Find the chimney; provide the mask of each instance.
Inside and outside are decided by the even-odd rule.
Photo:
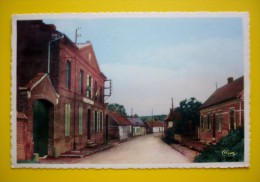
[[[233,81],[233,77],[228,77],[227,81],[228,79],[228,84],[232,83]]]

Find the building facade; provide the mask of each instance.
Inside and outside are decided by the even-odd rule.
[[[149,121],[145,121],[146,127],[146,133],[156,133],[160,132],[164,133],[164,123],[161,121],[156,121],[153,120]]]
[[[63,153],[73,150],[78,150],[85,147],[90,140],[97,145],[106,143],[108,138],[108,113],[107,106],[104,102],[104,85],[107,77],[100,70],[91,41],[84,44],[75,44],[65,35],[56,30],[55,25],[47,25],[40,20],[32,21],[17,21],[17,112],[25,114],[28,118],[28,135],[31,135],[31,141],[32,153],[39,153],[40,156],[58,156]]]
[[[134,136],[145,135],[146,133],[146,128],[144,122],[140,119],[142,118],[136,117],[133,117],[129,118],[130,123],[131,121],[132,127],[132,135]]]
[[[109,115],[109,139],[112,140],[123,140],[128,138],[132,136],[132,130],[131,122],[124,116],[116,112],[110,112]]]
[[[222,87],[216,90],[202,105],[200,109],[200,118],[199,137],[202,142],[209,143],[217,143],[220,139],[228,134],[230,130],[234,130],[240,127],[244,128],[244,78],[243,76],[235,80],[234,81],[232,77],[228,78],[228,83]]]

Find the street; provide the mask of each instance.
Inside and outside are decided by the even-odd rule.
[[[161,140],[161,133],[154,134],[150,134],[142,136],[135,137],[125,142],[119,144],[114,147],[104,151],[85,157],[78,161],[78,163],[87,164],[140,164],[159,163],[163,164],[164,163],[187,163],[192,162],[190,159],[175,150]]]

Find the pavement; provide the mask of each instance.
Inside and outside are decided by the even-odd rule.
[[[191,160],[194,161],[194,159],[201,153],[197,151],[189,148],[185,146],[183,146],[179,144],[171,144],[170,146],[174,149],[187,157]]]
[[[119,140],[113,140],[106,144],[101,145],[91,148],[86,148],[79,150],[75,151],[71,151],[61,154],[58,158],[52,157],[40,158],[40,163],[55,163],[59,164],[70,163],[76,163],[80,162],[80,159],[90,155],[92,155],[96,153],[101,152],[117,145],[118,145],[123,142],[130,140],[130,138],[125,138],[127,139]]]
[[[188,148],[184,146],[173,144],[174,145],[169,145],[163,142],[161,138],[163,134],[159,133],[149,134],[141,136],[133,137],[123,141],[113,141],[107,144],[98,146],[94,148],[88,148],[78,151],[74,151],[63,154],[59,158],[54,158],[48,157],[44,159],[40,159],[40,163],[55,164],[119,164],[150,164],[183,163],[191,163],[198,154],[198,152]]]

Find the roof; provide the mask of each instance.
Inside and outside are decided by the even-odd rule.
[[[27,89],[31,90],[41,82],[47,75],[46,73],[39,73],[31,80],[30,81],[26,86]]]
[[[131,125],[131,122],[124,116],[116,112],[113,112],[109,113],[110,115],[118,125]]]
[[[181,113],[180,112],[176,110],[170,109],[170,111],[168,115],[164,120],[165,121],[175,121],[180,119],[181,117]]]
[[[142,118],[136,117],[131,117],[133,118],[128,118],[130,122],[131,122],[133,126],[145,126],[145,125],[141,119]]]
[[[26,116],[27,115],[22,112],[18,112],[17,110],[17,116],[16,114],[17,119],[21,119],[26,120],[29,118]]]
[[[200,108],[202,109],[208,107],[222,103],[236,99],[242,96],[240,95],[243,94],[244,84],[244,78],[243,76],[235,80],[230,83],[225,85],[222,87],[218,89],[204,102]]]
[[[146,121],[146,124],[150,127],[164,127],[163,122],[159,121]]]

